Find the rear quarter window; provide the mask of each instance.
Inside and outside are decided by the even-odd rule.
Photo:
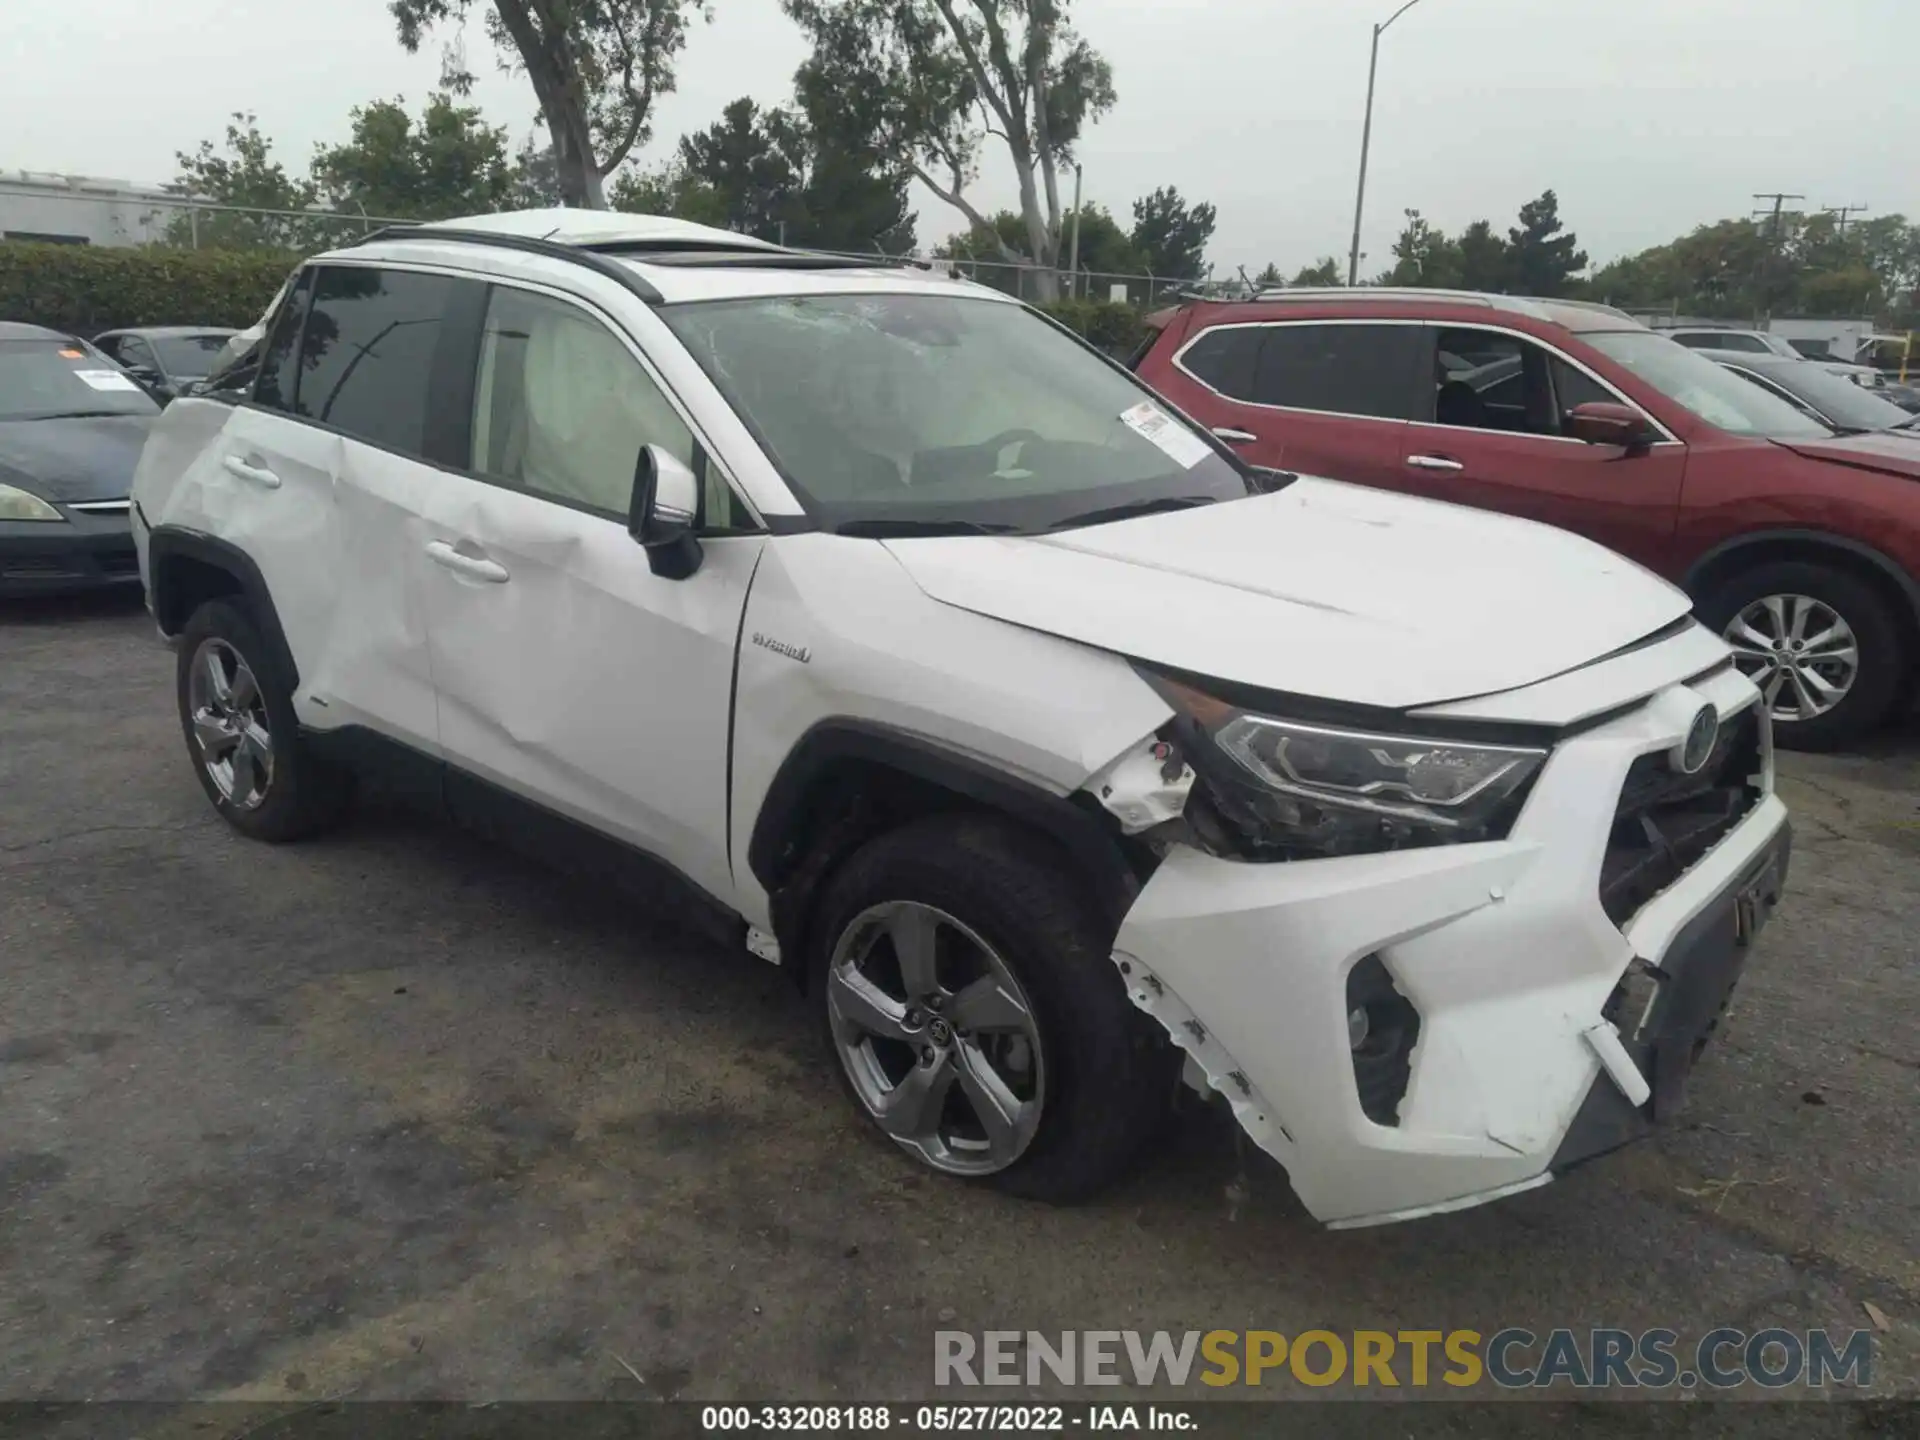
[[[1241,325],[1215,327],[1205,331],[1189,344],[1180,357],[1181,367],[1220,394],[1243,401],[1252,399],[1263,330],[1260,326]]]

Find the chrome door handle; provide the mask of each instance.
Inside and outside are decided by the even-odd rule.
[[[1405,464],[1413,468],[1439,472],[1461,472],[1465,467],[1462,462],[1445,456],[1420,454],[1407,457]]]
[[[235,456],[229,455],[224,458],[223,467],[230,475],[270,490],[280,488],[282,482],[279,476],[269,469],[252,464]]]
[[[1212,428],[1211,432],[1216,438],[1231,444],[1257,443],[1259,437],[1253,433],[1239,428],[1222,426]]]
[[[426,555],[435,563],[460,575],[490,583],[504,583],[510,579],[509,572],[502,566],[491,560],[462,553],[446,541],[434,540],[425,546]]]

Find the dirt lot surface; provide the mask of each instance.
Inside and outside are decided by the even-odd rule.
[[[172,706],[172,663],[136,603],[41,604],[0,609],[0,1291],[0,1375],[8,1398],[916,1398],[930,1394],[935,1329],[1442,1329],[1870,1327],[1881,1313],[1872,1390],[1920,1394],[1920,728],[1890,738],[1869,757],[1785,758],[1783,786],[1798,828],[1790,895],[1756,952],[1732,1017],[1695,1078],[1684,1123],[1653,1141],[1500,1206],[1384,1230],[1330,1235],[1308,1222],[1271,1165],[1251,1165],[1251,1196],[1237,1203],[1232,1127],[1196,1112],[1141,1175],[1090,1208],[1054,1211],[926,1177],[851,1121],[788,981],[747,954],[722,951],[460,833],[375,807],[328,840],[278,849],[242,841],[215,818],[189,772]]]

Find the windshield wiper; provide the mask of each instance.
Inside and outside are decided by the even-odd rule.
[[[1219,503],[1216,496],[1172,496],[1139,501],[1097,509],[1067,517],[1048,526],[1048,532],[1119,521],[1159,513],[1181,510]]]
[[[73,418],[117,418],[144,413],[135,411],[109,410],[93,409],[42,413],[21,417],[28,420],[43,420]]]
[[[962,535],[1000,535],[1020,533],[1015,525],[959,519],[867,518],[846,521],[832,527],[832,533],[868,538],[893,538]]]

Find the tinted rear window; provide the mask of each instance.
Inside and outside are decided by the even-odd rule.
[[[1413,324],[1309,324],[1270,325],[1261,347],[1252,397],[1259,403],[1356,416],[1397,419],[1413,419],[1416,392],[1414,373],[1421,342],[1421,327]]]
[[[423,452],[429,385],[444,315],[456,281],[448,277],[363,267],[320,268],[301,346],[301,364],[293,411],[379,445],[411,455]]]

